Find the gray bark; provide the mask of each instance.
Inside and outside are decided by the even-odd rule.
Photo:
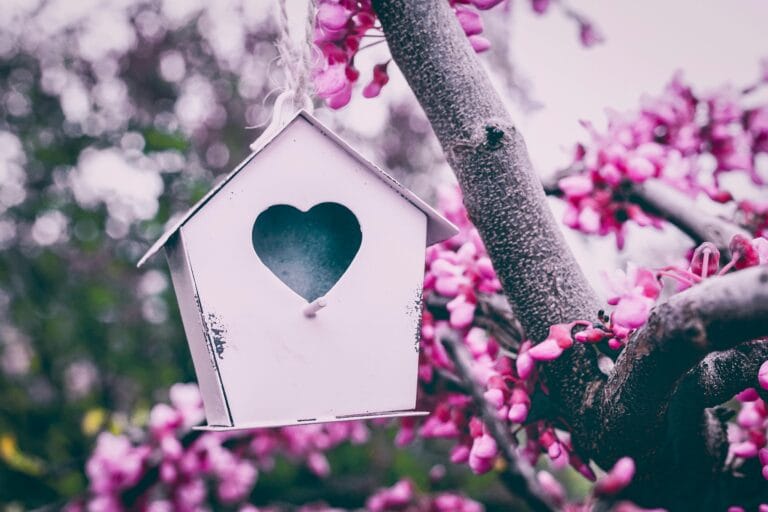
[[[747,269],[724,276],[711,278],[696,286],[674,296],[654,309],[646,325],[635,334],[617,361],[612,374],[601,391],[599,413],[601,424],[596,442],[603,446],[599,454],[598,463],[605,463],[628,452],[641,454],[638,464],[645,460],[653,460],[656,441],[664,424],[657,420],[666,412],[669,401],[680,378],[691,370],[711,352],[723,351],[768,334],[768,266]],[[637,437],[626,435],[631,432],[644,433]],[[695,378],[707,378],[703,373]]]
[[[514,312],[531,340],[544,340],[551,324],[596,318],[599,307],[597,298],[572,255],[546,202],[542,186],[530,163],[524,141],[475,56],[448,3],[443,0],[380,0],[374,2],[394,59],[404,74],[428,118],[459,181],[469,216],[481,235]],[[603,379],[593,352],[586,347],[577,346],[548,367],[548,378],[552,396],[570,425],[580,424],[589,416],[584,413],[586,391]],[[575,432],[588,432],[586,425]],[[574,440],[577,446],[581,440],[577,433]]]
[[[483,239],[513,311],[531,340],[545,339],[549,326],[557,323],[595,319],[599,306],[595,295],[567,247],[545,200],[544,190],[530,163],[524,141],[477,60],[446,0],[372,0],[396,63],[400,67],[426,114],[460,183],[469,216]],[[710,281],[678,295],[656,309],[647,327],[638,332],[615,366],[609,382],[599,370],[593,348],[578,344],[543,369],[556,417],[569,425],[575,450],[609,468],[619,456],[630,455],[639,462],[632,495],[647,504],[677,503],[678,484],[670,475],[684,475],[703,470],[715,475],[724,443],[722,428],[703,418],[701,402],[691,411],[675,408],[675,413],[685,414],[688,436],[669,430],[668,406],[680,379],[712,351],[725,350],[750,339],[768,334],[766,295],[768,270],[753,269]],[[669,457],[678,448],[688,451],[698,449],[695,457]],[[691,487],[687,498],[699,500]],[[695,217],[678,215],[690,223]]]
[[[633,188],[634,199],[651,212],[659,215],[676,226],[687,235],[697,244],[707,241],[714,243],[721,252],[724,257],[728,257],[728,248],[731,238],[737,234],[749,236],[748,232],[737,225],[714,215],[703,212],[697,208],[692,199],[671,187],[657,180],[649,180],[644,183]]]

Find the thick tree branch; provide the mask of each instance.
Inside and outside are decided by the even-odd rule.
[[[465,386],[469,389],[475,405],[480,411],[482,419],[489,433],[495,440],[499,450],[506,463],[506,467],[501,475],[501,479],[513,494],[526,502],[533,511],[551,511],[555,510],[537,482],[533,468],[524,460],[520,458],[515,450],[516,443],[508,427],[497,418],[497,413],[484,398],[484,391],[473,377],[472,362],[471,356],[460,340],[451,332],[441,333],[441,340],[456,368],[458,374],[462,376]]]
[[[599,463],[606,463],[623,454],[632,454],[649,461],[656,455],[655,436],[663,426],[663,420],[670,397],[679,380],[711,352],[726,350],[745,342],[768,335],[768,267],[754,267],[721,277],[712,278],[686,291],[674,296],[653,311],[645,327],[635,334],[616,363],[614,371],[601,391],[600,404],[601,427],[595,440],[605,447],[600,453]]]
[[[393,56],[427,115],[460,184],[469,216],[483,239],[513,311],[530,338],[541,341],[552,324],[594,318],[600,305],[569,250],[545,201],[544,191],[532,167],[522,138],[478,62],[449,5],[444,0],[372,0]],[[767,270],[747,270],[724,278],[715,278],[671,299],[655,311],[647,327],[635,336],[617,364],[609,382],[600,374],[593,348],[578,344],[544,368],[551,401],[571,429],[574,446],[607,468],[620,456],[631,455],[638,461],[638,480],[652,478],[661,457],[668,402],[678,380],[711,351],[723,350],[760,335],[765,319]],[[711,239],[712,230],[688,227],[685,232]],[[692,225],[697,217],[679,213],[673,218]],[[676,486],[669,478],[660,488],[665,493]],[[698,468],[683,464],[679,468],[688,471]],[[651,496],[658,501],[664,501],[664,496]]]
[[[514,312],[531,339],[543,340],[552,324],[594,318],[599,308],[597,299],[568,248],[547,204],[541,184],[531,166],[523,139],[479,63],[448,2],[441,0],[374,0],[373,4],[380,20],[394,59],[402,71],[428,117],[460,184],[469,216],[481,235]],[[574,441],[577,446],[582,442],[580,435],[592,429],[582,423],[588,416],[584,412],[585,394],[603,380],[594,353],[586,347],[579,345],[548,367],[551,396],[574,429]]]
[[[729,400],[736,394],[750,387],[760,389],[757,379],[758,371],[763,362],[768,361],[768,339],[765,338],[747,342],[725,351],[710,353],[694,368],[687,374],[675,393],[676,397],[693,404],[700,408],[713,407],[721,404]]]

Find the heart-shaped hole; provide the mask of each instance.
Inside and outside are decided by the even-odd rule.
[[[306,212],[286,204],[272,205],[257,216],[252,229],[252,244],[259,259],[286,285],[309,302],[326,294],[340,279],[352,262],[361,245],[362,233],[356,216],[346,207],[338,203],[327,202],[316,205]]]

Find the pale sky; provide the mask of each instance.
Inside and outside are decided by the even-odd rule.
[[[512,36],[516,62],[531,81],[534,96],[545,104],[544,108],[527,117],[518,116],[535,162],[543,172],[565,162],[562,146],[571,148],[574,141],[585,136],[576,120],[585,119],[602,123],[604,107],[623,109],[635,108],[642,93],[658,93],[676,70],[680,69],[691,83],[700,88],[713,88],[728,82],[740,85],[751,83],[758,75],[760,59],[768,57],[768,0],[582,0],[570,2],[593,19],[605,36],[605,43],[589,49],[580,48],[576,41],[573,23],[554,13],[543,19],[532,16],[527,9],[519,9]]]
[[[543,108],[529,114],[518,113],[515,105],[509,105],[527,141],[534,163],[543,175],[568,162],[573,143],[587,137],[578,119],[590,120],[599,126],[605,121],[604,108],[609,107],[621,110],[636,108],[643,93],[658,93],[679,68],[696,87],[711,88],[729,82],[740,85],[753,81],[758,75],[760,59],[768,56],[768,0],[570,0],[572,4],[594,21],[605,37],[605,43],[588,49],[583,48],[578,41],[576,23],[564,17],[554,6],[545,16],[534,16],[526,2],[516,2],[513,21],[509,31],[513,48],[515,64],[530,83],[532,96],[543,104]],[[410,94],[401,76],[394,76],[379,100],[364,100],[357,92],[349,107],[330,115],[357,131],[373,135],[379,131],[377,120],[385,121],[383,100],[390,100]],[[385,59],[388,52],[384,47],[364,54],[359,66],[361,70]],[[486,16],[499,15],[492,10]]]

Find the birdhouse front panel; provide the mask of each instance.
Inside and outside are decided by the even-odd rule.
[[[187,255],[211,354],[216,359],[209,369],[218,372],[224,398],[235,425],[269,425],[332,420],[342,416],[409,410],[415,408],[418,356],[418,338],[427,226],[426,214],[394,190],[361,161],[304,118],[298,117],[254,158],[179,229]],[[309,317],[304,311],[312,301],[326,305]]]

